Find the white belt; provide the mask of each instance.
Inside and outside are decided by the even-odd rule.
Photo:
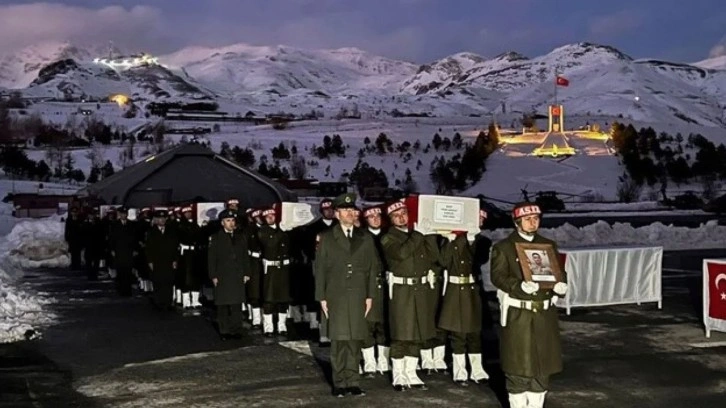
[[[194,245],[190,245],[180,244],[180,251],[182,255],[185,251],[189,251],[194,250],[196,249]]]
[[[402,285],[409,285],[426,284],[428,283],[432,290],[435,288],[435,275],[433,271],[429,269],[427,275],[421,277],[411,278],[396,276],[391,272],[386,272],[387,279],[388,283],[389,295],[389,299],[393,299],[393,288],[395,284]]]
[[[248,251],[249,256],[250,256],[254,258],[259,258],[261,257],[261,253],[259,252]]]
[[[476,283],[475,277],[474,276],[470,274],[469,276],[449,276],[448,279],[448,283],[463,285],[468,284],[472,284]]]
[[[426,284],[428,281],[427,275],[419,278],[410,278],[398,277],[394,275],[391,275],[391,279],[393,284],[411,285],[422,284]]]
[[[264,274],[267,274],[268,268],[269,266],[279,267],[287,265],[291,264],[289,259],[285,259],[281,261],[272,261],[265,259],[262,260],[263,264],[263,270]]]
[[[531,301],[512,298],[505,292],[498,290],[497,293],[500,303],[500,323],[504,328],[507,324],[508,310],[511,307],[532,311],[536,314],[538,310],[533,307],[535,302],[539,303],[539,301]],[[554,297],[551,302],[549,299],[541,301],[543,310],[548,310],[551,303],[554,303],[555,299]]]

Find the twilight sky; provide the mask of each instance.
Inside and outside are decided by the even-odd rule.
[[[333,48],[353,46],[381,55],[422,63],[461,51],[471,51],[489,58],[511,49],[529,56],[542,55],[563,44],[585,41],[611,45],[636,58],[650,57],[682,62],[694,62],[711,56],[726,55],[726,8],[724,0],[342,0],[70,0],[47,2],[0,0],[0,54],[47,40],[68,40],[81,43],[91,42],[104,44],[110,40],[129,50],[163,54],[188,45],[220,46],[241,42],[257,45],[288,45],[309,48]]]

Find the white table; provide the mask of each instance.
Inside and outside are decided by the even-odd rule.
[[[564,267],[568,275],[568,292],[564,299],[558,299],[557,306],[566,308],[568,316],[572,307],[601,306],[623,304],[640,304],[646,302],[658,302],[658,308],[662,309],[662,265],[663,247],[638,246],[636,247],[611,247],[576,249],[559,249],[566,258]]]
[[[723,332],[726,332],[726,319],[710,316],[711,303],[711,294],[715,293],[715,302],[726,301],[721,299],[721,295],[726,293],[726,259],[703,259],[703,315],[706,337],[710,338],[711,330]]]

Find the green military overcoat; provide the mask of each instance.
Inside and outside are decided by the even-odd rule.
[[[267,225],[260,227],[258,233],[258,241],[259,241],[263,259],[262,284],[262,299],[264,303],[289,303],[291,299],[290,276],[290,241],[288,233],[279,229],[279,227],[274,228]],[[264,260],[276,262],[280,262],[279,266],[268,266],[266,274],[264,270]],[[288,265],[283,265],[286,260]]]
[[[234,231],[234,236],[221,229],[210,237],[207,258],[209,279],[218,279],[218,283],[214,290],[214,301],[216,305],[234,305],[244,303],[245,299],[245,289],[244,276],[248,273],[250,264],[248,256],[247,237],[238,230]]]
[[[508,374],[532,378],[542,378],[562,371],[561,343],[557,308],[552,304],[549,309],[536,312],[519,308],[509,307],[506,325],[502,329],[500,344],[501,363],[503,371]],[[508,237],[495,244],[492,249],[491,260],[491,278],[493,285],[515,299],[537,301],[550,300],[556,294],[550,290],[540,290],[531,295],[526,294],[521,288],[523,277],[515,247],[515,242],[528,242],[515,231]],[[557,246],[553,241],[536,234],[532,243],[545,243],[552,244],[558,257]],[[566,282],[566,275],[563,270],[563,281]]]
[[[372,236],[357,228],[353,229],[352,238],[348,239],[338,225],[321,233],[315,260],[315,297],[317,301],[326,300],[328,309],[328,337],[332,340],[364,340],[368,333],[365,311],[365,299],[376,297],[376,278],[381,272],[381,263]]]
[[[466,284],[447,283],[446,290],[442,300],[438,323],[438,327],[451,332],[466,333],[481,332],[482,303],[478,278],[479,274],[474,270],[473,263],[474,248],[467,240],[466,235],[461,235],[444,245],[441,251],[441,263],[448,272],[448,277],[468,278],[471,274],[476,278],[477,282]]]
[[[437,288],[432,289],[428,283],[424,284],[419,283],[414,285],[394,285],[392,298],[389,299],[389,319],[391,339],[401,341],[425,341],[436,336],[436,324],[435,320],[436,306],[434,301]],[[382,238],[382,245],[388,270],[397,277],[414,278],[421,278],[428,275],[430,269],[435,272],[439,269],[438,262],[438,249],[418,231],[407,233],[392,227]]]

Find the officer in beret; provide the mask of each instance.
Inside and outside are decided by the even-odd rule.
[[[217,320],[219,333],[222,340],[234,338],[238,339],[242,337],[243,327],[242,304],[245,300],[245,284],[249,279],[250,264],[248,253],[247,236],[236,228],[237,213],[229,210],[223,210],[218,217],[222,228],[210,237],[208,252],[208,272],[214,286],[214,301],[217,308]]]
[[[109,228],[109,250],[114,262],[115,267],[117,272],[116,277],[116,284],[118,293],[123,297],[131,296],[132,270],[134,263],[134,257],[138,249],[138,243],[136,237],[136,226],[133,221],[128,220],[128,209],[124,207],[117,208],[118,219],[113,222]]]
[[[315,261],[316,300],[320,302],[320,308],[328,319],[328,335],[331,340],[331,361],[333,380],[333,396],[342,397],[347,394],[364,395],[364,391],[359,386],[360,377],[358,373],[362,344],[368,335],[368,325],[366,319],[371,310],[377,292],[376,279],[381,274],[381,263],[372,236],[354,225],[358,210],[355,206],[356,194],[344,194],[334,200],[335,216],[340,224],[321,233]]]
[[[173,287],[175,275],[175,270],[177,269],[179,240],[175,230],[167,225],[168,211],[164,210],[157,210],[154,214],[154,224],[148,232],[146,238],[146,249],[147,261],[150,272],[150,276],[153,286],[153,301],[156,308],[161,309],[174,310],[173,299],[174,292]]]
[[[553,296],[564,296],[567,290],[566,275],[562,270],[562,282],[556,283],[552,289],[543,288],[536,282],[525,280],[518,258],[516,247],[517,243],[551,244],[557,255],[557,247],[555,242],[538,234],[540,224],[541,210],[539,206],[533,203],[526,202],[515,205],[512,214],[516,230],[506,238],[498,242],[492,247],[491,260],[491,281],[498,289],[498,295],[502,310],[500,352],[501,365],[506,377],[506,385],[509,395],[510,407],[515,408],[543,408],[551,374],[562,372],[561,344],[557,309],[553,302]]]

